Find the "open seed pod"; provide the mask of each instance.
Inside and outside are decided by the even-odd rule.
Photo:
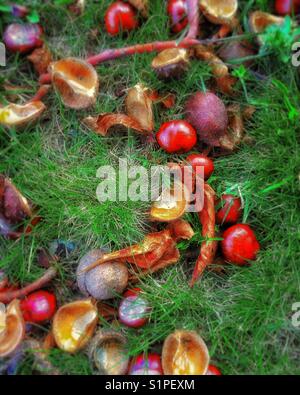
[[[84,269],[97,260],[103,257],[104,253],[102,250],[92,250],[82,257],[77,268],[77,284],[82,293],[88,296],[89,295],[98,300],[105,300],[113,298],[118,294],[121,294],[127,286],[128,280],[128,271],[126,266],[124,263],[116,262],[109,262],[102,264],[87,272],[83,272]]]
[[[98,319],[98,315],[96,305],[89,299],[72,302],[62,306],[56,313],[53,320],[53,333],[55,341],[58,347],[66,352],[73,353],[83,348],[88,342],[92,336],[96,327]]]
[[[6,357],[13,353],[21,343],[25,335],[25,325],[22,313],[20,309],[19,302],[16,298],[8,305],[5,312],[2,304],[0,307],[1,311],[0,312],[0,358]]]
[[[108,330],[99,330],[94,337],[91,342],[89,348],[89,357],[92,363],[98,370],[100,375],[122,375],[126,374],[128,366],[129,361],[129,357],[126,353],[126,340],[124,336],[117,332]]]
[[[162,362],[163,370],[165,375],[205,375],[209,365],[209,353],[206,345],[202,338],[194,331],[178,330],[168,336],[163,344],[162,357]]]
[[[149,1],[147,0],[126,0],[139,11],[144,18],[146,18],[148,17],[149,7]]]
[[[238,0],[200,0],[200,8],[203,12],[205,16],[211,23],[218,24],[232,24],[236,15],[238,8]]]
[[[212,70],[213,75],[218,78],[226,76],[229,73],[228,68],[221,59],[216,56],[212,50],[212,49],[207,47],[203,45],[197,45],[195,48],[195,57],[199,59],[208,62],[208,63]]]
[[[83,60],[75,58],[66,58],[50,64],[49,69],[54,86],[61,96],[63,103],[68,107],[75,109],[83,109],[91,106],[95,104],[99,88],[99,81],[97,73],[93,66]]]
[[[252,32],[258,34],[257,39],[258,43],[263,46],[263,39],[258,35],[262,33],[263,33],[268,26],[275,24],[279,25],[283,24],[284,20],[284,18],[273,15],[272,14],[260,11],[256,11],[252,13],[251,12],[249,19],[249,25]]]
[[[25,126],[29,123],[38,119],[46,107],[41,101],[36,101],[28,103],[22,105],[10,103],[10,104],[4,107],[0,108],[0,124],[4,126],[11,127],[20,127]]]
[[[141,84],[137,84],[132,88],[128,92],[125,101],[127,115],[139,122],[143,130],[151,132],[154,128],[154,121],[153,110],[152,106],[153,102],[149,96],[148,89]]]
[[[165,79],[172,78],[180,78],[182,74],[186,71],[189,65],[189,59],[188,50],[181,48],[172,48],[170,49],[166,49],[161,52],[153,59],[152,63],[152,67],[157,74],[159,78]]]
[[[150,215],[151,220],[161,222],[169,222],[174,221],[180,218],[185,214],[189,200],[189,193],[186,187],[181,182],[176,182],[171,189],[165,189],[162,193],[158,200],[154,202],[151,208]]]

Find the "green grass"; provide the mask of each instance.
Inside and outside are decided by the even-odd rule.
[[[291,326],[292,304],[300,300],[300,280],[298,264],[300,256],[299,174],[300,166],[298,138],[299,128],[299,73],[290,63],[282,64],[273,52],[258,59],[254,68],[267,78],[262,81],[250,72],[245,76],[246,92],[242,89],[236,98],[223,98],[228,103],[254,104],[257,110],[252,120],[247,123],[247,134],[253,138],[253,144],[243,146],[233,155],[215,159],[216,170],[210,182],[219,195],[228,190],[241,194],[245,202],[244,221],[254,227],[262,247],[258,260],[248,268],[228,267],[224,276],[207,272],[201,282],[192,290],[187,286],[195,261],[185,259],[185,249],[179,263],[160,274],[144,279],[141,286],[153,307],[150,324],[139,330],[127,330],[129,355],[152,350],[160,351],[164,338],[176,328],[186,328],[198,330],[209,346],[212,360],[226,374],[299,374],[299,352],[300,330]],[[40,123],[21,132],[0,129],[0,172],[9,175],[22,192],[37,205],[44,220],[35,229],[31,236],[17,241],[0,240],[0,268],[5,270],[13,281],[23,284],[36,278],[43,271],[37,264],[37,250],[57,238],[75,241],[78,247],[75,252],[60,262],[60,276],[55,280],[54,285],[60,304],[78,297],[78,291],[70,292],[67,281],[73,280],[78,259],[92,248],[107,246],[112,249],[123,247],[142,239],[150,225],[147,221],[147,204],[124,202],[99,204],[96,198],[97,177],[96,172],[100,166],[110,164],[116,165],[119,157],[127,157],[130,161],[148,167],[158,163],[165,163],[171,158],[154,147],[146,146],[141,138],[132,132],[110,134],[104,138],[95,135],[82,125],[81,121],[86,115],[123,110],[123,98],[117,97],[116,92],[122,87],[127,88],[140,81],[161,92],[173,92],[177,95],[176,107],[170,110],[155,109],[156,130],[164,120],[182,117],[183,106],[189,94],[209,85],[210,72],[208,66],[194,60],[189,72],[180,80],[167,83],[158,80],[149,66],[154,55],[143,55],[120,60],[96,67],[102,84],[95,109],[78,112],[65,108],[53,92],[47,99],[47,114]],[[128,38],[108,38],[103,29],[103,15],[110,1],[88,1],[86,14],[74,20],[64,7],[55,6],[52,2],[26,2],[36,7],[45,26],[47,41],[55,57],[82,56],[97,52],[106,47],[118,47],[125,44],[169,38],[166,14],[161,10],[161,0],[151,0],[151,16],[137,31],[130,34]],[[37,78],[25,58],[11,55],[0,77],[18,85],[31,86],[35,90]],[[56,350],[50,354],[50,360],[66,374],[90,374],[91,370],[85,352],[70,356]],[[267,1],[243,1],[240,9],[270,9]],[[21,374],[32,373],[31,359],[27,358],[19,369]],[[97,39],[92,40],[88,33],[95,28],[99,31]],[[6,16],[0,19],[0,32],[10,19]],[[196,232],[201,230],[197,219],[193,218]],[[199,250],[198,244],[191,244],[190,250]]]

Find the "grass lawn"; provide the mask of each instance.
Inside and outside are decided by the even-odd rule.
[[[247,134],[253,139],[251,144],[244,144],[235,154],[215,158],[215,172],[209,181],[219,195],[227,191],[241,194],[245,204],[243,221],[249,223],[255,231],[262,247],[258,260],[246,269],[228,265],[225,276],[207,271],[201,281],[191,290],[188,285],[195,259],[186,259],[186,246],[182,245],[182,257],[180,262],[158,274],[144,278],[140,285],[153,307],[151,322],[140,330],[124,330],[128,339],[128,352],[132,355],[146,351],[160,351],[163,340],[176,328],[196,329],[208,344],[212,361],[226,374],[300,374],[300,329],[292,326],[292,304],[300,301],[300,242],[299,187],[300,161],[298,140],[300,103],[299,84],[299,70],[283,60],[278,46],[257,57],[252,70],[242,76],[237,97],[222,97],[226,103],[252,104],[258,109],[247,125]],[[178,81],[165,82],[158,80],[151,68],[152,54],[129,57],[97,66],[100,79],[100,91],[95,108],[84,111],[76,111],[66,108],[54,92],[46,97],[47,115],[37,124],[21,131],[9,130],[0,127],[0,172],[10,177],[24,195],[37,204],[44,219],[29,236],[13,242],[0,237],[0,268],[6,271],[13,282],[24,284],[38,277],[43,270],[37,265],[37,250],[42,247],[47,248],[53,239],[73,240],[77,246],[76,251],[59,262],[60,273],[53,285],[60,304],[78,298],[78,290],[69,286],[75,279],[75,272],[79,258],[92,248],[108,247],[112,249],[119,249],[141,240],[150,227],[147,217],[148,204],[131,202],[108,202],[101,204],[96,199],[97,176],[96,171],[101,165],[117,165],[119,156],[147,167],[167,163],[171,157],[154,146],[148,145],[130,129],[125,133],[111,133],[106,137],[98,136],[82,125],[81,121],[85,116],[101,113],[123,111],[124,98],[119,95],[120,90],[141,82],[161,92],[176,93],[176,106],[168,111],[155,106],[155,131],[165,120],[181,119],[184,104],[190,94],[209,85],[210,70],[207,64],[194,59],[188,73]],[[88,0],[85,13],[76,19],[70,15],[65,6],[55,5],[55,1],[19,1],[36,9],[40,16],[46,39],[55,59],[71,56],[84,57],[106,48],[170,38],[168,19],[161,0],[150,0],[150,17],[134,32],[127,37],[110,38],[104,31],[103,16],[111,0]],[[7,79],[14,84],[31,88],[20,93],[29,98],[37,89],[37,77],[25,56],[9,55],[6,68],[1,68],[0,81],[0,101],[4,104],[3,82]],[[71,356],[55,348],[48,357],[64,374],[91,374],[91,367],[85,351]],[[248,13],[256,8],[272,11],[271,2],[263,0],[240,1],[241,20],[246,22]],[[32,360],[29,354],[18,369],[20,374],[32,374]],[[11,19],[9,15],[0,14],[0,34]],[[190,214],[196,231],[201,231],[198,219]],[[199,251],[199,244],[188,245],[190,252]],[[49,329],[45,326],[38,331],[42,336]],[[89,33],[94,29],[98,31],[96,38]],[[120,297],[110,303],[118,306]]]

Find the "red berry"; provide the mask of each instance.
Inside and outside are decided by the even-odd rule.
[[[134,29],[138,26],[137,14],[134,8],[129,4],[125,3],[121,1],[116,1],[110,5],[106,12],[105,17],[105,23],[107,32],[111,35],[116,35],[123,31],[130,31]]]
[[[218,225],[219,224],[232,224],[237,223],[241,214],[241,199],[232,195],[228,194],[224,194],[221,198],[219,202],[221,207],[217,212],[216,217]]]
[[[190,151],[195,145],[197,141],[197,134],[194,128],[187,122],[183,120],[176,120],[167,122],[162,125],[156,135],[159,146],[169,153],[184,153]]]
[[[215,366],[213,365],[209,365],[206,375],[210,375],[221,376],[222,374],[220,370]]]
[[[161,362],[161,358],[159,354],[151,353],[147,355],[141,354],[134,358],[130,364],[129,370],[128,373],[130,375],[163,375],[162,365]]]
[[[275,10],[277,14],[285,16],[286,15],[292,14],[293,12],[298,13],[300,10],[300,1],[298,0],[276,0],[275,3]]]
[[[256,259],[256,256],[260,249],[260,246],[252,229],[248,225],[244,224],[236,224],[226,230],[223,234],[223,239],[221,242],[221,246],[223,254],[226,260],[234,264],[241,266],[247,264],[249,260],[253,260]]]
[[[210,177],[214,170],[214,164],[212,160],[206,156],[202,154],[192,154],[188,156],[186,160],[190,163],[197,175],[198,174],[202,174],[202,168],[204,168],[204,177],[206,181],[209,177]]]
[[[38,291],[29,295],[26,299],[22,300],[20,304],[24,319],[26,321],[34,323],[40,323],[48,320],[52,318],[56,310],[56,299],[55,295],[50,293],[46,291]]]
[[[187,14],[187,5],[186,0],[169,0],[168,3],[167,8],[167,12],[170,18],[172,31],[176,33],[180,32],[186,27],[188,23]]]
[[[125,297],[120,304],[118,313],[120,322],[129,327],[134,328],[138,328],[144,326],[148,321],[149,315],[151,308],[146,300],[140,296],[136,295],[130,295]]]

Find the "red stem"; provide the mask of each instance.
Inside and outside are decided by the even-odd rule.
[[[199,14],[199,1],[197,0],[187,0],[188,15],[189,25],[189,30],[187,36],[188,39],[194,39],[198,36],[199,30],[199,25],[200,21]]]
[[[50,267],[44,274],[44,275],[34,282],[28,285],[21,289],[13,291],[9,291],[0,293],[0,302],[5,303],[5,304],[9,303],[14,299],[24,298],[26,296],[30,293],[43,287],[48,283],[56,276],[57,272],[57,271],[54,267]]]
[[[40,101],[46,96],[51,88],[51,85],[41,85],[37,92],[36,93],[30,100],[29,102]]]

